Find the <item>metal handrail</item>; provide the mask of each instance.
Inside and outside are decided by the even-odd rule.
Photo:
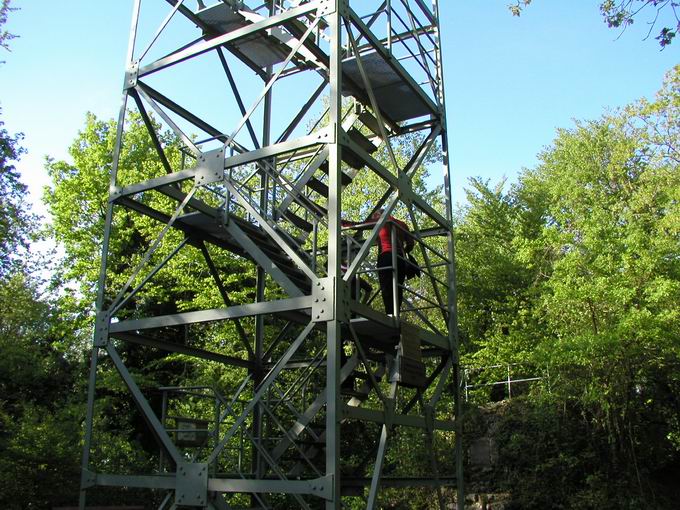
[[[513,379],[511,373],[511,367],[516,366],[526,366],[525,364],[519,363],[510,363],[506,364],[491,365],[482,367],[472,367],[463,369],[463,383],[465,396],[465,400],[468,401],[469,397],[469,389],[502,385],[507,386],[508,392],[508,399],[512,398],[512,385],[514,384],[542,380],[544,376],[530,377],[525,377],[518,379]],[[487,383],[469,384],[470,378],[470,372],[474,371],[479,372],[490,369],[505,368],[507,369],[507,377],[501,381],[495,381]]]

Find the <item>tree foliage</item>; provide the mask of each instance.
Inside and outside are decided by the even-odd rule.
[[[474,180],[469,204],[461,220],[458,243],[462,328],[466,339],[467,363],[476,366],[515,362],[532,365],[533,375],[542,375],[550,393],[541,395],[543,412],[561,412],[566,420],[582,418],[599,442],[586,448],[609,468],[591,473],[602,485],[625,479],[635,496],[641,502],[659,489],[660,479],[677,469],[680,456],[677,389],[680,384],[680,314],[676,303],[680,302],[680,175],[677,152],[680,66],[669,73],[655,101],[641,101],[595,121],[577,122],[573,128],[559,130],[553,144],[540,154],[540,165],[521,174],[518,183],[507,190]]]
[[[3,29],[3,25],[6,24],[9,12],[16,10],[16,8],[11,8],[11,0],[2,0],[2,3],[0,5],[0,47],[5,49],[5,50],[9,51],[9,41],[17,37],[16,35],[9,32]]]
[[[6,277],[11,273],[14,266],[22,263],[31,238],[36,232],[37,223],[36,218],[30,211],[27,187],[21,180],[20,174],[14,165],[25,151],[20,145],[22,134],[10,135],[4,127],[4,123],[0,119],[0,278]]]
[[[27,188],[14,164],[24,151],[19,144],[21,135],[10,136],[5,129],[0,129],[0,353],[0,506],[8,509],[31,508],[45,508],[60,502],[69,502],[77,479],[77,456],[80,411],[77,400],[71,397],[77,378],[77,365],[66,358],[62,348],[69,343],[69,325],[58,320],[58,309],[54,299],[45,294],[45,283],[38,272],[40,256],[29,252],[31,241],[37,238],[37,217],[30,212]]]
[[[651,34],[657,24],[659,17],[662,13],[669,13],[675,18],[675,25],[663,26],[655,38],[663,49],[671,43],[680,29],[680,18],[678,14],[680,3],[676,0],[605,0],[600,3],[600,10],[604,20],[608,27],[624,30],[629,26],[645,12],[652,12],[647,23],[650,25],[649,34]],[[533,0],[516,0],[508,6],[513,16],[520,16],[524,9],[531,4]]]

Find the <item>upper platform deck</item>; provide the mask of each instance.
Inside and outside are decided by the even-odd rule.
[[[435,28],[431,21],[431,14],[422,1],[393,2],[389,11],[385,6],[376,2],[350,2],[346,16],[344,49],[345,55],[342,64],[342,92],[371,107],[370,88],[384,119],[395,125],[414,119],[439,115],[437,64],[433,55],[436,49]],[[183,5],[177,9],[201,31],[203,41],[187,47],[180,53],[188,55],[217,47],[225,48],[259,75],[266,79],[268,69],[281,65],[289,65],[283,75],[311,70],[328,78],[329,48],[329,28],[321,15],[327,4],[319,0],[306,2],[284,2],[272,13],[261,4],[249,6],[250,2],[223,0],[207,7],[200,1],[195,11]],[[140,69],[140,76],[176,61],[183,55],[170,55]],[[413,2],[412,10],[405,12],[398,10]],[[175,0],[166,0],[175,6]]]

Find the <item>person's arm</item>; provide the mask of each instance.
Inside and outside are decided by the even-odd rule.
[[[341,219],[341,226],[345,228],[356,226],[361,226],[356,230],[364,230],[370,228],[370,226],[378,222],[380,215],[374,213],[373,215],[369,216],[366,220],[357,222],[358,221],[353,221]]]
[[[414,239],[409,235],[405,233],[406,237],[405,246],[405,251],[406,253],[410,253],[413,249],[415,245]]]
[[[398,235],[404,249],[404,253],[409,253],[413,250],[415,243],[413,238],[410,234],[410,231],[407,224],[400,220],[395,220],[398,224],[399,229],[398,231]]]

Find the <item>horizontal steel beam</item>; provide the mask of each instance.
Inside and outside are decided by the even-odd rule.
[[[293,140],[279,143],[260,148],[255,150],[225,158],[224,167],[227,168],[244,165],[264,159],[270,158],[322,143],[330,143],[329,129],[325,129],[315,134],[306,136]]]
[[[162,187],[174,183],[194,178],[196,173],[196,169],[189,169],[154,178],[128,186],[114,188],[110,195],[110,200],[115,200],[125,196],[128,196]]]
[[[308,494],[328,499],[332,494],[333,477],[329,475],[320,478],[305,480],[247,479],[241,478],[208,478],[208,491],[220,493],[271,493]],[[151,489],[176,489],[176,475],[117,475],[94,473],[88,473],[87,478],[89,482],[86,488],[97,486],[146,488]]]
[[[357,419],[382,424],[386,423],[384,412],[375,410],[345,405],[343,407],[343,418]],[[404,415],[395,414],[392,418],[392,423],[397,426],[404,426],[425,429],[427,429],[427,422],[425,418],[416,416]],[[434,420],[434,430],[455,431],[455,422],[447,420]]]
[[[154,476],[150,475],[115,475],[109,474],[89,473],[90,486],[85,485],[85,488],[96,486],[121,487],[128,487],[152,489],[175,489],[176,485],[176,479],[174,474],[165,476],[159,475]]]
[[[333,478],[331,474],[320,478],[305,480],[281,480],[259,479],[260,480],[237,478],[231,479],[209,478],[208,483],[208,490],[212,492],[231,493],[275,493],[298,494],[307,494],[317,496],[329,500],[332,496],[332,492]]]
[[[274,301],[270,301],[213,309],[167,315],[123,321],[111,324],[109,330],[111,334],[123,332],[200,323],[205,322],[226,320],[303,309],[312,307],[312,296],[305,296]]]
[[[441,236],[445,237],[449,235],[450,231],[444,228],[440,227],[430,227],[426,228],[420,228],[420,237],[425,238],[437,236]]]

